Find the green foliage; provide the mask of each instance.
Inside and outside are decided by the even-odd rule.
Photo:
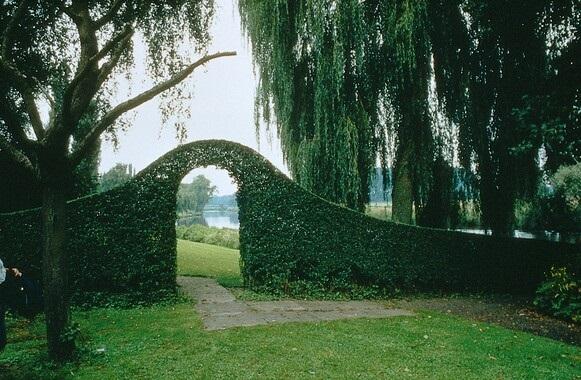
[[[10,160],[4,155],[4,152],[0,152],[0,178],[3,178],[0,182],[0,212],[9,212],[27,209],[40,206],[42,197],[42,192],[40,186],[34,180],[33,176],[24,170],[12,164]]]
[[[134,175],[133,169],[131,164],[118,163],[108,171],[101,176],[99,184],[99,191],[104,192],[120,186],[124,184],[130,180]]]
[[[536,297],[534,303],[539,309],[554,316],[576,322],[581,322],[581,287],[579,281],[574,274],[569,271],[564,267],[551,267],[546,279],[539,287],[536,292]]]
[[[177,245],[177,258],[178,274],[185,276],[196,276],[216,278],[218,282],[224,286],[231,287],[239,287],[243,285],[240,270],[240,258],[239,251],[222,247],[182,240],[178,240]]]
[[[581,163],[569,166],[561,166],[551,178],[551,182],[554,188],[556,205],[564,218],[568,220],[568,225],[574,229],[579,229],[581,225]]]
[[[551,171],[562,164],[579,161],[581,146],[579,142],[581,65],[580,11],[577,0],[543,0],[531,2],[467,0],[408,0],[340,1],[318,0],[277,1],[243,0],[239,4],[243,25],[252,44],[253,54],[260,76],[256,99],[256,113],[267,121],[274,120],[291,173],[300,185],[331,201],[361,210],[368,197],[369,182],[378,159],[386,170],[388,158],[394,161],[394,193],[405,194],[394,198],[394,217],[408,223],[413,201],[420,217],[424,208],[433,209],[428,200],[449,193],[448,179],[444,184],[431,170],[435,157],[442,155],[450,165],[458,152],[464,168],[477,167],[483,225],[500,233],[508,233],[512,226],[514,202],[517,196],[531,196],[539,176],[537,159],[539,148],[544,147]],[[445,222],[423,217],[417,222],[443,226]],[[428,212],[437,216],[443,210]]]
[[[548,185],[542,183],[536,195],[532,200],[521,200],[517,201],[515,209],[515,223],[517,227],[526,230],[553,230],[563,232],[579,232],[581,228],[581,163],[569,166],[562,166],[549,178]]]
[[[391,204],[371,204],[366,207],[365,214],[372,217],[382,220],[391,220],[392,216],[391,215]]]
[[[175,203],[180,180],[194,168],[215,165],[228,171],[238,185],[237,199],[239,207],[241,271],[245,284],[251,288],[279,292],[308,285],[313,288],[347,292],[362,286],[393,290],[492,291],[516,293],[533,292],[542,280],[544,269],[553,265],[568,265],[578,274],[580,260],[578,246],[541,241],[500,238],[409,226],[381,221],[328,202],[302,188],[281,173],[255,151],[233,142],[210,140],[183,145],[162,157],[121,187],[68,203],[69,229],[67,248],[70,253],[70,282],[78,301],[94,292],[117,294],[137,293],[155,300],[159,292],[175,291],[176,256]],[[21,267],[30,273],[40,276],[40,214],[38,209],[30,211],[0,215],[0,255],[7,265]]]
[[[515,203],[515,228],[526,231],[536,231],[543,230],[545,226],[543,212],[544,207],[540,206],[538,199],[528,200],[518,199]]]
[[[176,226],[176,237],[180,239],[225,247],[233,249],[239,249],[239,234],[237,230],[222,228],[210,227],[197,224],[194,224],[188,227],[182,226]]]
[[[211,185],[210,181],[204,175],[199,175],[194,178],[190,184],[180,184],[177,196],[177,211],[179,215],[184,214],[200,214],[211,198],[216,191],[216,187]]]
[[[481,213],[478,201],[472,200],[467,201],[459,201],[453,205],[452,220],[451,225],[455,228],[480,228],[481,225],[480,220]]]

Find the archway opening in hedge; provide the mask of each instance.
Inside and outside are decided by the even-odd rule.
[[[211,165],[204,167],[200,167],[193,170],[184,177],[179,185],[176,203],[176,236],[178,240],[183,240],[238,250],[239,246],[239,232],[240,226],[237,202],[236,198],[237,186],[233,179],[226,170]]]

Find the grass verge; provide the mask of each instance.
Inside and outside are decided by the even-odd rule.
[[[243,284],[240,274],[239,259],[239,251],[223,247],[201,243],[192,242],[184,240],[178,240],[178,275],[208,277],[216,278],[223,286],[232,287],[241,287]]]
[[[278,325],[231,329],[218,332],[202,331],[200,320],[189,303],[126,310],[104,309],[75,313],[75,318],[85,335],[85,350],[79,362],[59,368],[44,364],[46,360],[42,319],[19,329],[11,326],[12,342],[0,358],[0,377],[4,379],[128,379],[255,378],[266,379],[295,378],[379,378],[474,379],[491,378],[572,379],[579,375],[581,354],[578,348],[522,333],[432,313],[421,313],[415,317]]]
[[[59,367],[47,363],[43,318],[31,322],[9,319],[10,344],[0,356],[0,379],[203,379],[246,378],[250,379],[385,378],[444,379],[456,378],[473,379],[492,378],[569,379],[578,378],[581,368],[581,349],[547,339],[482,323],[477,323],[437,313],[423,312],[414,317],[290,324],[239,328],[213,332],[205,332],[190,302],[176,300],[175,304],[126,309],[106,308],[74,312],[74,318],[82,330],[80,361]],[[225,281],[239,281],[237,251],[190,242],[178,242],[179,274],[216,277]]]

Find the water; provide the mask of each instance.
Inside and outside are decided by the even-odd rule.
[[[238,213],[233,211],[223,211],[205,210],[201,216],[196,216],[181,218],[177,220],[176,224],[180,226],[189,226],[193,224],[200,224],[206,226],[220,228],[239,229],[239,224]]]
[[[518,230],[514,230],[513,237],[517,238],[530,239],[537,239],[553,241],[558,242],[564,242],[573,244],[577,244],[581,243],[581,233],[562,233],[551,231],[540,231],[530,232]],[[455,231],[470,233],[485,235],[490,235],[492,231],[483,229],[458,229]]]
[[[206,211],[206,209],[203,213],[203,217],[206,222],[208,226],[212,227],[223,228],[236,229],[238,230],[240,225],[237,212],[227,211]]]
[[[238,230],[240,225],[238,217],[238,212],[225,210],[204,210],[203,215],[199,216],[183,218],[177,221],[177,225],[184,225],[188,226],[194,224],[200,224],[211,227],[235,229]],[[576,244],[581,244],[581,233],[561,233],[550,231],[545,231],[529,232],[516,230],[513,235],[515,238],[534,239],[538,239]],[[458,229],[455,231],[478,234],[489,235],[491,231],[482,229]]]

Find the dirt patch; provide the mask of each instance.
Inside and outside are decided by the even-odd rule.
[[[177,281],[184,293],[197,300],[196,307],[207,330],[218,330],[234,327],[293,322],[310,322],[357,318],[382,318],[400,316],[414,316],[412,312],[396,308],[389,308],[379,302],[365,301],[306,301],[294,300],[272,301],[237,301],[230,291],[219,285],[214,279],[180,276]]]
[[[532,301],[526,298],[506,297],[492,297],[416,298],[410,299],[389,301],[390,305],[410,310],[432,310],[455,315],[478,321],[496,324],[507,328],[526,332],[579,346],[581,345],[581,325],[570,323],[540,314],[533,309]]]

